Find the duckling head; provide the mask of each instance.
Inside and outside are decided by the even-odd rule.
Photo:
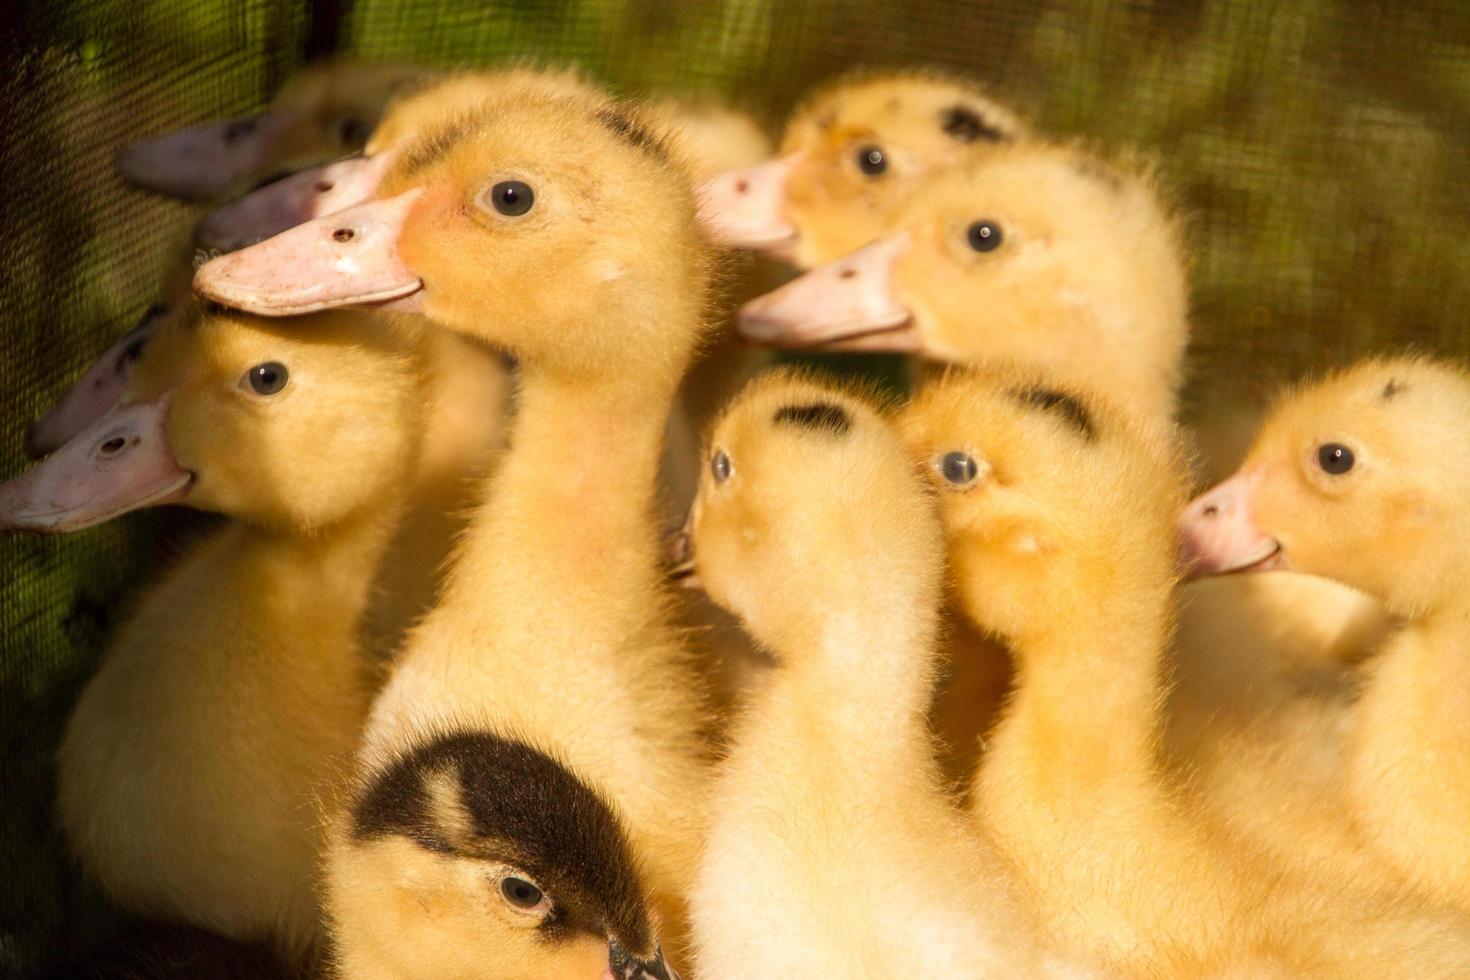
[[[309,532],[357,515],[393,497],[416,448],[419,359],[415,341],[384,326],[364,326],[345,314],[327,314],[290,327],[237,313],[189,313],[146,345],[119,402],[40,464],[0,488],[0,523],[15,529],[62,532],[78,530],[141,507],[177,502],[269,525]]]
[[[639,869],[615,811],[565,764],[523,742],[484,731],[432,737],[361,782],[340,831],[348,839],[348,859],[337,864],[327,901],[342,966],[370,960],[378,974],[408,978],[458,977],[509,980],[557,977],[609,980],[678,980],[663,958]]]
[[[1197,575],[1285,568],[1336,579],[1376,596],[1402,615],[1419,615],[1454,594],[1470,537],[1470,509],[1463,506],[1465,480],[1470,477],[1470,451],[1462,436],[1470,415],[1470,377],[1458,366],[1422,358],[1398,357],[1369,360],[1285,395],[1271,411],[1238,473],[1191,502],[1179,518],[1185,559]]]
[[[936,489],[957,598],[980,626],[1012,640],[1068,627],[1079,602],[1098,608],[1128,597],[1136,585],[1171,587],[1176,574],[1171,522],[1183,495],[1183,472],[1172,431],[1155,420],[1110,409],[1102,400],[1059,389],[1033,373],[953,370],[929,383],[901,415],[900,426],[911,453]]]
[[[360,151],[394,93],[423,79],[426,73],[418,68],[337,60],[310,67],[287,82],[265,113],[211,122],[145,139],[124,147],[117,156],[116,169],[123,178],[136,186],[185,200],[206,201],[221,198],[245,185],[257,184],[323,160]]]
[[[701,219],[721,244],[769,251],[806,269],[836,259],[875,239],[920,183],[940,171],[1026,136],[1024,124],[972,82],[931,72],[915,71],[849,77],[820,91],[795,111],[785,129],[778,157],[757,166],[729,172],[707,182],[701,189]]]
[[[629,111],[608,102],[517,94],[485,103],[420,136],[402,152],[373,202],[304,224],[251,248],[213,260],[199,269],[194,288],[214,300],[252,312],[282,316],[341,306],[393,304],[422,314],[437,324],[498,344],[528,363],[554,362],[565,371],[591,374],[615,362],[680,371],[702,327],[709,259],[697,225],[687,179],[656,133]]]
[[[460,72],[442,77],[426,77],[422,83],[406,87],[393,98],[360,154],[300,171],[269,183],[204,216],[195,227],[195,240],[199,247],[223,253],[235,251],[264,240],[314,218],[332,214],[371,199],[396,161],[398,149],[411,142],[418,132],[441,125],[492,97],[521,91],[586,98],[600,98],[600,92],[571,70],[542,70],[520,67],[487,72]]]
[[[813,647],[815,638],[842,626],[845,612],[937,600],[943,549],[929,493],[916,475],[897,436],[871,400],[795,372],[777,371],[758,378],[735,399],[712,430],[699,490],[686,529],[692,544],[690,570],[714,601],[741,618],[758,641],[780,653]]]
[[[1042,367],[1061,380],[1074,383],[1079,350],[1085,350],[1088,365],[1104,358],[1110,372],[1122,371],[1131,394],[1155,390],[1172,403],[1187,337],[1187,283],[1178,232],[1147,178],[1123,173],[1075,150],[1032,143],[995,151],[983,160],[935,178],[904,210],[897,228],[865,248],[744,305],[739,330],[750,339],[787,346],[815,346],[918,352],[931,359],[963,363],[1002,360]]]

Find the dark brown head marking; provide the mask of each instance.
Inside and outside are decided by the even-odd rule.
[[[1024,405],[1052,413],[1071,427],[1086,440],[1091,441],[1096,438],[1096,429],[1090,413],[1078,399],[1061,391],[1040,387],[1011,390],[1010,394]]]
[[[553,911],[539,929],[549,938],[566,938],[582,932],[617,939],[636,955],[653,954],[656,944],[640,879],[619,820],[597,793],[553,757],[523,742],[487,732],[474,731],[436,737],[414,746],[376,774],[357,796],[352,807],[352,836],[359,842],[399,835],[430,851],[459,859],[500,862],[525,870],[553,897]],[[455,826],[440,825],[430,782],[436,778],[453,780],[458,792]]]
[[[611,107],[598,109],[595,117],[617,137],[637,149],[649,153],[662,160],[666,155],[663,145],[648,129],[625,114]]]
[[[1386,400],[1390,400],[1408,388],[1395,379],[1390,379],[1382,391],[1382,397]]]
[[[851,418],[845,410],[835,404],[823,402],[809,404],[786,406],[777,410],[773,417],[774,424],[787,424],[807,429],[824,430],[839,436],[845,434],[851,427]]]
[[[1011,138],[1009,134],[987,122],[975,109],[960,103],[941,111],[941,126],[944,133],[962,142],[971,143],[983,140],[989,142],[1005,142]]]

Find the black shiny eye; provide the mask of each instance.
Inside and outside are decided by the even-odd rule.
[[[1318,461],[1322,470],[1331,475],[1341,475],[1351,470],[1355,462],[1354,453],[1344,445],[1336,443],[1329,443],[1320,447],[1318,451]]]
[[[287,384],[288,372],[286,366],[278,362],[265,362],[249,369],[245,374],[251,389],[259,395],[272,395],[279,392]]]
[[[966,233],[968,244],[974,251],[982,253],[992,251],[1000,245],[1003,239],[1003,235],[1000,226],[991,220],[979,220],[969,226]]]
[[[340,140],[344,145],[356,147],[365,144],[369,136],[369,128],[366,122],[354,117],[348,117],[341,120],[338,125],[338,135]]]
[[[711,471],[716,484],[720,484],[726,481],[731,474],[732,469],[729,457],[723,450],[717,450],[711,460]]]
[[[861,171],[868,176],[879,176],[887,170],[887,159],[882,149],[876,146],[869,145],[861,147],[857,152],[856,161]]]
[[[143,331],[127,343],[122,353],[122,363],[127,364],[135,363],[141,356],[150,336],[149,332]]]
[[[963,452],[957,451],[952,451],[945,454],[939,461],[939,469],[945,480],[956,486],[963,486],[975,480],[978,474],[978,467],[973,457]]]
[[[530,210],[534,202],[534,193],[529,185],[521,181],[510,180],[497,183],[490,190],[490,202],[496,211],[505,216],[514,217],[523,215]]]
[[[525,879],[513,876],[508,876],[501,881],[501,892],[505,899],[512,905],[522,909],[533,909],[543,900],[543,892],[536,886]]]

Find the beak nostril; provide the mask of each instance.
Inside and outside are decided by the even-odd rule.
[[[749,189],[749,182],[745,179],[741,179],[736,181],[734,188],[737,193],[745,194]]]
[[[338,228],[332,234],[333,239],[339,243],[346,243],[352,241],[356,236],[355,230],[348,228]]]
[[[334,186],[333,182],[324,180],[316,183],[314,189],[320,193],[326,193],[332,190]]]
[[[100,452],[104,455],[114,455],[119,452],[125,447],[126,441],[123,437],[119,436],[105,441],[100,446]]]
[[[839,278],[844,280],[853,278],[858,274],[858,270],[852,267],[848,267],[841,270],[839,274]]]
[[[1213,504],[1205,507],[1202,512],[1204,517],[1211,518],[1218,516],[1219,512],[1218,506]]]

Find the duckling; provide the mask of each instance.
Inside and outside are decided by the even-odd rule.
[[[493,97],[526,90],[578,98],[598,98],[602,92],[571,69],[547,69],[519,66],[494,70],[457,72],[443,76],[431,76],[398,92],[390,101],[359,155],[300,171],[271,182],[205,215],[195,227],[195,240],[201,248],[221,252],[234,251],[270,237],[306,221],[339,211],[370,199],[393,164],[398,150],[412,141],[415,135],[426,127],[442,125]]]
[[[1002,636],[1016,658],[1017,682],[975,777],[971,807],[978,828],[992,836],[1015,867],[1065,952],[1097,956],[1126,975],[1219,969],[1272,970],[1290,975],[1353,974],[1453,975],[1470,961],[1470,934],[1463,919],[1404,896],[1378,890],[1325,861],[1311,878],[1287,873],[1242,841],[1225,836],[1199,817],[1158,760],[1167,649],[1177,569],[1172,525],[1185,483],[1175,434],[1155,418],[1108,408],[1105,402],[1038,384],[1036,377],[956,371],[926,386],[901,419],[913,457],[925,464],[937,488],[959,600],[978,627]]]
[[[435,753],[446,732],[473,732],[521,746],[562,765],[621,818],[665,935],[675,934],[703,828],[705,702],[684,645],[670,625],[652,510],[662,435],[680,378],[699,340],[711,264],[685,175],[658,135],[633,113],[609,102],[519,95],[488,101],[480,112],[420,137],[385,178],[378,200],[305,225],[201,267],[195,288],[218,301],[279,315],[352,304],[414,310],[434,324],[500,345],[517,359],[517,407],[508,451],[486,485],[438,604],[410,635],[371,717],[358,760],[358,790],[332,823],[326,874],[336,954],[348,976],[521,976],[526,963],[543,964],[537,975],[568,975],[545,967],[535,950],[572,952],[555,916],[509,922],[482,898],[499,872],[482,854],[395,831],[376,836],[352,816],[400,763]],[[531,793],[521,772],[499,765],[475,785],[512,798]],[[629,951],[657,976],[657,943],[651,939]],[[394,954],[406,934],[423,938],[411,957]],[[495,824],[483,834],[514,837],[518,826]],[[470,813],[493,805],[471,800]]]
[[[1424,358],[1392,357],[1367,361],[1285,396],[1270,414],[1238,473],[1192,503],[1180,518],[1185,551],[1204,573],[1289,569],[1332,578],[1379,597],[1399,622],[1364,668],[1359,690],[1345,712],[1340,781],[1353,825],[1378,855],[1419,889],[1443,901],[1470,908],[1470,850],[1461,829],[1470,812],[1470,740],[1463,731],[1464,671],[1458,661],[1464,618],[1462,591],[1466,521],[1459,488],[1470,466],[1459,436],[1470,413],[1470,376],[1460,366]]]
[[[766,251],[805,269],[828,262],[867,244],[880,234],[916,187],[939,172],[1027,137],[1028,127],[974,82],[925,70],[867,74],[848,77],[818,91],[792,114],[781,140],[779,155],[766,163],[720,175],[701,186],[701,217],[713,237],[724,244]]]
[[[1178,229],[1149,173],[1117,169],[1075,148],[1029,143],[997,148],[971,164],[931,178],[878,240],[743,307],[739,327],[749,339],[786,346],[825,346],[915,353],[940,362],[1014,364],[1044,372],[1057,384],[1099,393],[1166,419],[1174,414],[1188,336],[1186,268]]]
[[[691,571],[715,601],[735,613],[780,664],[743,712],[711,800],[714,819],[691,900],[699,973],[713,977],[1038,976],[1037,931],[1020,916],[1002,865],[970,832],[940,783],[925,719],[932,684],[944,548],[932,499],[884,418],[865,400],[784,371],[765,374],[741,393],[712,431],[708,467],[690,516]]]
[[[265,112],[255,116],[209,122],[145,139],[126,146],[116,155],[116,170],[125,180],[141,188],[185,200],[202,202],[221,199],[244,187],[360,150],[393,95],[428,78],[431,73],[419,67],[338,59],[309,66],[286,82]]]
[[[267,940],[290,962],[301,961],[320,937],[313,874],[321,840],[315,802],[331,795],[336,768],[350,755],[370,703],[370,671],[355,636],[377,564],[388,543],[415,453],[420,400],[418,343],[356,317],[329,313],[285,326],[238,314],[188,314],[188,327],[161,332],[145,350],[120,402],[32,470],[0,487],[0,526],[34,531],[73,532],[137,508],[172,503],[228,514],[235,519],[181,558],[145,595],[117,636],[72,711],[58,754],[58,815],[69,845],[110,896],[132,913],[192,923],[240,940]]]

